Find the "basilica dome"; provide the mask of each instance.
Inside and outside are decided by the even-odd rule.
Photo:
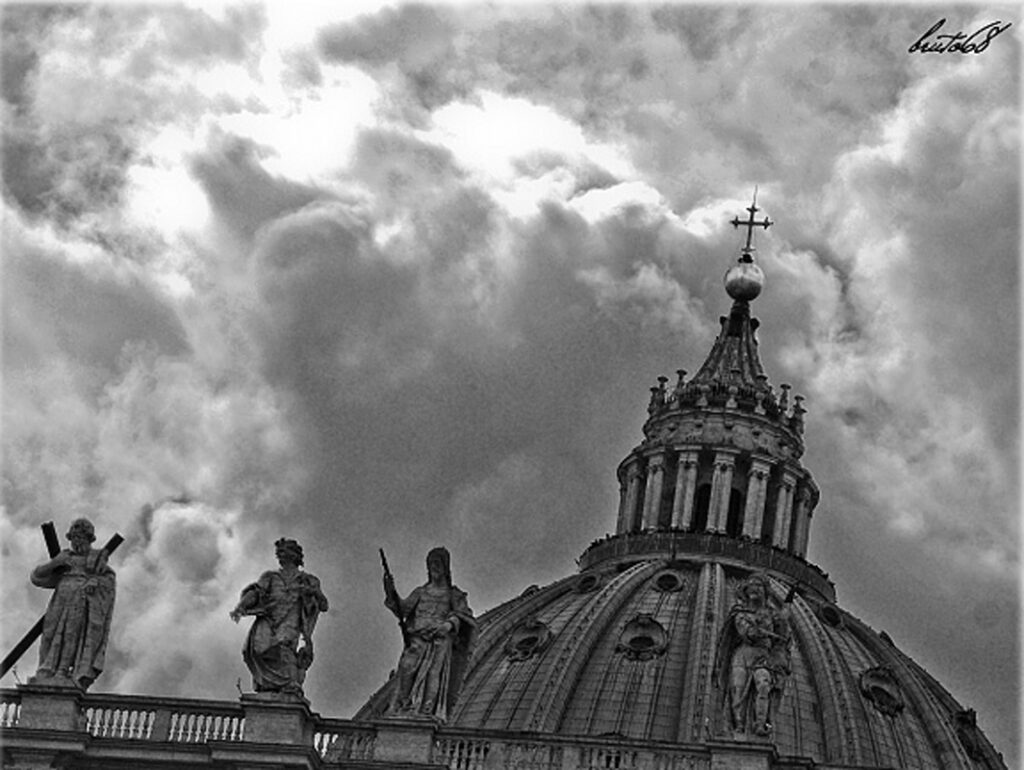
[[[1001,757],[976,727],[975,716],[888,637],[839,607],[829,575],[806,560],[810,528],[821,493],[802,462],[805,407],[787,384],[773,389],[762,366],[750,304],[765,281],[753,261],[749,232],[739,275],[727,274],[726,287],[734,302],[704,363],[691,378],[680,368],[673,386],[662,376],[652,388],[642,442],[628,453],[617,470],[620,493],[615,533],[591,544],[580,557],[578,572],[545,586],[535,586],[480,616],[472,655],[447,720],[452,727],[523,735],[618,738],[657,745],[772,744],[779,767],[908,768],[919,770],[1006,768]],[[379,693],[356,718],[373,717]]]
[[[974,725],[973,715],[888,638],[835,604],[833,588],[826,576],[799,558],[769,546],[716,533],[652,532],[617,535],[593,545],[583,555],[581,572],[543,587],[533,587],[481,617],[475,656],[450,721],[460,727],[573,736],[618,736],[649,741],[692,744],[733,738],[726,720],[726,684],[722,677],[723,628],[739,587],[753,574],[767,574],[772,603],[787,609],[792,630],[790,670],[769,735],[780,756],[808,758],[814,762],[876,768],[1003,768],[1002,761]]]

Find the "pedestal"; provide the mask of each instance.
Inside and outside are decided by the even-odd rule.
[[[308,702],[300,696],[271,693],[248,693],[241,696],[245,719],[244,742],[311,746],[314,728],[314,720]]]
[[[78,687],[35,684],[18,685],[21,706],[18,728],[51,730],[63,732],[75,732],[84,730],[84,717],[81,707],[83,693]]]
[[[375,722],[376,732],[376,741],[374,751],[374,760],[399,764],[430,764],[434,739],[435,723],[432,719],[416,719],[386,718]]]

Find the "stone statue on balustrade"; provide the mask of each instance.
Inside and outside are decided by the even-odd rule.
[[[465,593],[452,584],[450,553],[443,547],[431,549],[426,558],[428,581],[403,598],[397,592],[393,578],[384,559],[384,581],[385,605],[397,616],[403,635],[404,646],[396,671],[376,700],[379,714],[385,716],[429,718],[441,722],[445,721],[458,694],[472,647],[476,624]]]
[[[86,690],[102,671],[115,598],[115,572],[107,565],[108,551],[91,547],[96,538],[93,524],[88,519],[78,518],[72,522],[66,536],[71,545],[70,549],[61,550],[50,560],[38,566],[31,572],[30,579],[33,585],[54,590],[41,626],[39,667],[29,683],[62,686],[75,686]]]
[[[302,569],[304,562],[303,549],[295,540],[282,538],[274,542],[280,569],[263,572],[259,580],[243,589],[238,606],[229,615],[236,624],[243,615],[255,617],[243,648],[243,659],[252,674],[253,687],[256,692],[298,697],[303,697],[302,684],[314,657],[312,637],[319,614],[328,610],[328,601],[316,577]]]
[[[789,619],[789,607],[794,595],[792,589],[781,607],[772,604],[768,578],[763,574],[755,574],[740,584],[736,592],[736,600],[724,623],[717,650],[716,681],[722,689],[726,722],[734,736],[755,736],[761,739],[771,739],[774,721],[790,671],[791,629]]]

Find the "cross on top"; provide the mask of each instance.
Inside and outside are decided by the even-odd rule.
[[[730,223],[736,228],[743,226],[748,229],[746,243],[743,249],[743,254],[748,255],[753,249],[751,245],[753,228],[758,227],[763,227],[766,231],[773,223],[766,215],[761,223],[754,220],[754,215],[760,210],[756,205],[756,200],[757,188],[755,188],[752,205],[746,209],[749,213],[749,217],[746,221],[742,221],[736,216]]]

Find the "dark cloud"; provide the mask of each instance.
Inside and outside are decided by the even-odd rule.
[[[884,631],[972,707],[1005,754],[1016,731],[1016,604],[1017,381],[1016,310],[1018,47],[1009,44],[970,60],[914,59],[904,49],[933,20],[928,9],[867,7],[494,7],[403,6],[327,27],[312,46],[280,53],[287,107],[255,88],[245,96],[193,88],[201,70],[227,61],[254,78],[273,70],[254,36],[268,23],[256,11],[218,18],[176,9],[88,12],[80,42],[58,21],[38,32],[46,45],[11,52],[11,163],[5,197],[34,238],[54,244],[42,265],[27,244],[14,242],[7,366],[32,357],[33,371],[5,380],[5,583],[16,584],[39,545],[31,510],[97,510],[104,531],[118,528],[130,537],[117,561],[128,617],[112,639],[110,689],[233,699],[245,629],[224,619],[241,588],[273,564],[273,539],[296,536],[332,600],[308,693],[322,713],[350,715],[382,681],[398,655],[398,633],[381,603],[377,547],[385,547],[403,591],[422,581],[427,548],[440,542],[452,548],[456,578],[478,611],[568,573],[585,545],[614,526],[617,464],[640,438],[649,388],[657,375],[699,367],[729,302],[719,283],[742,238],[726,225],[760,182],[759,205],[779,223],[755,242],[769,282],[755,307],[762,355],[772,383],[790,382],[809,397],[806,462],[824,491],[811,540],[811,557],[834,575],[843,606]],[[150,237],[116,218],[127,202],[126,171],[157,167],[149,139],[165,127],[191,138],[182,154],[208,202],[210,219],[180,236]],[[288,149],[246,122],[302,113],[329,98],[328,129],[355,136],[343,159],[299,177],[289,176]],[[478,114],[544,115],[553,136],[504,138],[484,120],[463,146],[446,135],[444,104]],[[39,597],[29,588],[5,598],[5,617],[29,618]],[[100,70],[111,72],[85,103],[75,97]],[[151,52],[134,38],[143,21],[152,26]],[[344,122],[363,106],[373,127]]]
[[[227,134],[212,136],[210,144],[202,154],[192,159],[191,171],[200,182],[220,220],[238,234],[248,240],[260,226],[285,214],[293,212],[318,199],[328,196],[322,191],[310,186],[274,177],[260,165],[261,148],[253,141]]]
[[[107,269],[105,276],[89,264],[68,264],[61,256],[24,243],[9,227],[5,237],[3,296],[4,320],[3,355],[7,371],[27,371],[54,354],[110,373],[117,370],[120,356],[126,345],[144,344],[171,355],[184,354],[188,349],[185,332],[175,312],[152,287],[130,270]]]
[[[376,69],[396,68],[401,77],[400,86],[408,91],[421,107],[431,110],[467,93],[467,89],[459,82],[454,43],[455,30],[451,21],[449,11],[418,4],[405,4],[395,8],[386,8],[373,15],[364,16],[346,24],[324,30],[319,36],[319,49],[329,61],[361,63]]]

